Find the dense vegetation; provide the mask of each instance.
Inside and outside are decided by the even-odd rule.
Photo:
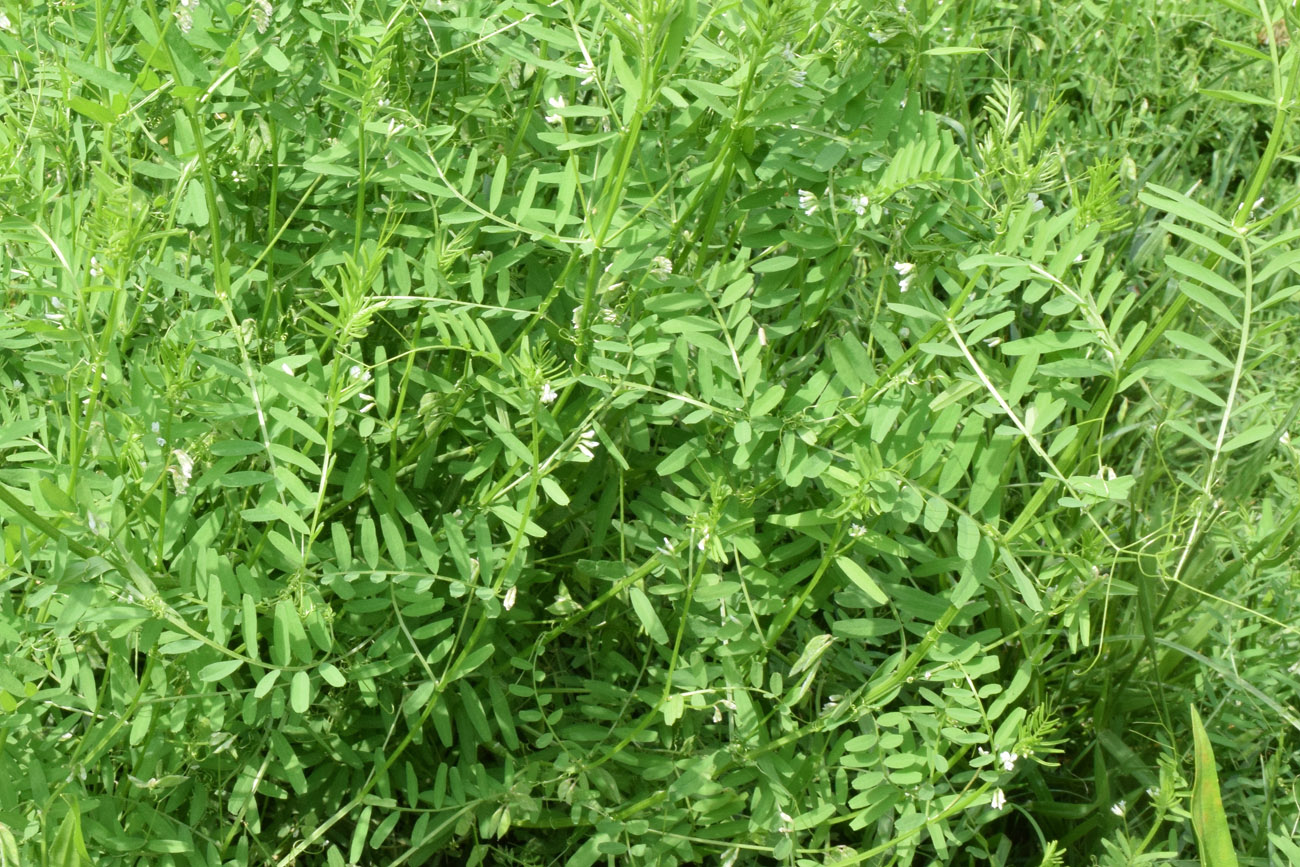
[[[1299,863],[1298,453],[1288,434],[1300,405],[1295,312],[1300,282],[1292,4],[794,0],[251,0],[6,0],[0,24],[0,790],[0,864],[978,865]]]

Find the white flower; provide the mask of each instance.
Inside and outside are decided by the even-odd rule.
[[[158,436],[156,438],[156,442],[159,447],[166,447],[166,441],[164,437]]]
[[[1158,787],[1149,787],[1146,789],[1146,793],[1150,798],[1155,799],[1159,798],[1160,794],[1160,791]]]
[[[546,382],[543,386],[540,397],[540,401],[544,404],[548,405],[552,403],[557,399],[558,395],[549,382]]]
[[[265,33],[269,26],[273,12],[273,7],[269,0],[254,0],[254,8],[252,12],[252,16],[259,33]]]
[[[851,525],[849,534],[851,538],[860,538],[865,535],[867,531],[866,528],[859,524],[855,523]]]
[[[580,84],[583,86],[589,85],[595,81],[595,68],[591,63],[584,61],[577,66],[578,72],[584,76]]]
[[[363,405],[358,411],[360,413],[365,413],[374,407],[374,398],[372,395],[364,393],[360,393],[356,396],[365,403]]]
[[[798,200],[799,206],[804,212],[806,216],[812,216],[818,211],[818,197],[810,191],[800,189],[798,192]]]
[[[557,97],[547,99],[547,104],[557,111],[565,107],[566,103],[562,95]],[[560,123],[563,117],[557,113],[553,113],[545,116],[546,122],[553,124]]]
[[[1124,816],[1126,809],[1126,801],[1122,799],[1111,806],[1111,812],[1117,816]]]
[[[287,363],[282,363],[281,369],[286,375],[293,376],[294,372],[291,366]]]
[[[12,29],[12,25],[8,16],[2,11],[0,11],[0,29],[8,31]]]
[[[784,48],[782,54],[783,59],[788,63],[792,63],[799,57],[793,50],[790,44],[787,43]]]
[[[699,542],[697,543],[697,547],[700,551],[704,551],[710,536],[710,530],[706,528],[703,532]]]
[[[588,429],[581,434],[577,444],[578,451],[588,459],[594,458],[594,451],[598,445],[598,441],[593,430]]]
[[[1288,431],[1284,431],[1279,437],[1279,442],[1283,445],[1289,444],[1291,438]]]
[[[806,70],[800,69],[794,69],[791,74],[791,84],[798,89],[804,87],[807,73]]]
[[[1002,789],[996,789],[991,799],[990,806],[995,810],[1002,810],[1006,805],[1006,796]]]
[[[192,14],[186,6],[184,2],[174,12],[178,27],[182,33],[187,33],[192,29],[193,23]]]
[[[864,216],[870,203],[869,196],[865,195],[849,196],[849,204],[858,216]]]
[[[96,256],[91,256],[89,272],[91,277],[96,279],[103,276],[104,272]]]
[[[177,449],[171,453],[176,459],[177,463],[168,468],[172,475],[177,495],[183,495],[186,491],[192,478],[193,466],[193,459],[184,451]]]
[[[655,550],[660,553],[666,556],[672,554],[674,550],[674,543],[667,536],[663,536],[663,545]]]
[[[760,346],[765,347],[768,345],[767,335],[763,326],[760,326],[758,332],[758,339]]]
[[[664,256],[657,256],[652,260],[650,272],[653,276],[661,279],[665,277],[670,276],[673,272],[673,266],[671,260]]]
[[[999,753],[999,759],[1004,770],[1009,772],[1014,770],[1015,763],[1019,757],[1015,752],[1003,751]]]
[[[869,33],[868,36],[878,43],[883,43],[888,40],[889,36],[881,31],[876,30]]]
[[[160,430],[160,423],[157,421],[153,421],[150,426],[151,432],[155,434],[159,434]]]
[[[915,275],[915,264],[907,262],[898,262],[893,264],[893,268],[900,277],[900,292],[904,293],[908,291]]]
[[[1033,193],[1029,193],[1027,198],[1031,206],[1032,211],[1035,212],[1042,210],[1046,207],[1037,194]]]
[[[778,814],[781,821],[781,825],[779,829],[780,833],[789,833],[792,829],[793,820],[791,816],[783,810],[780,810]]]
[[[517,598],[517,588],[512,585],[507,591],[503,600],[503,608],[507,611],[511,610],[514,606]]]

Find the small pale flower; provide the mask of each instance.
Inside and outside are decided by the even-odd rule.
[[[764,326],[760,326],[758,332],[758,339],[760,346],[765,347],[769,344]]]
[[[1037,194],[1033,193],[1029,193],[1027,197],[1033,212],[1037,212],[1042,210],[1046,207]]]
[[[558,393],[555,391],[550,382],[546,382],[543,386],[540,397],[540,401],[547,406],[552,403],[558,398]]]
[[[595,68],[590,62],[584,61],[577,66],[578,72],[584,76],[580,83],[581,87],[591,84],[595,81]]]
[[[547,104],[558,113],[547,114],[545,117],[546,122],[553,124],[562,122],[562,117],[557,111],[567,106],[563,96],[556,97],[547,99]]]
[[[160,423],[157,421],[153,421],[150,426],[151,433],[158,434],[160,433]]]
[[[12,30],[12,23],[8,16],[2,11],[0,11],[0,30],[4,30],[8,31]]]
[[[176,9],[174,14],[176,19],[177,25],[181,32],[187,34],[192,29],[193,23],[192,13],[186,4],[185,0],[182,0],[181,5]]]
[[[594,451],[598,445],[598,441],[593,430],[588,429],[580,435],[577,445],[578,450],[582,455],[588,459],[594,458]]]
[[[156,442],[159,447],[166,447],[166,439],[160,436],[156,437]]]
[[[1146,792],[1147,796],[1153,799],[1157,799],[1160,795],[1160,791],[1158,787],[1147,787]]]
[[[720,705],[715,705],[712,720],[715,723],[719,723],[723,720],[722,710]]]
[[[995,810],[1000,810],[1004,808],[1007,802],[1005,794],[1002,789],[996,789],[991,799],[990,806]]]
[[[782,833],[789,833],[793,828],[793,820],[791,816],[783,810],[778,813],[781,823],[779,830]]]
[[[1126,809],[1126,801],[1122,799],[1111,806],[1111,811],[1114,815],[1122,817],[1125,815]]]
[[[900,277],[900,292],[904,293],[908,291],[915,276],[915,264],[907,262],[898,262],[893,264],[893,268]]]
[[[705,550],[708,541],[710,537],[710,530],[706,528],[703,532],[701,537],[696,547],[701,551]]]
[[[282,372],[289,376],[293,376],[294,372],[291,366],[287,363],[282,363],[281,368]]]
[[[860,538],[864,536],[867,531],[865,527],[859,524],[855,523],[851,525],[849,534],[851,538]]]
[[[1004,770],[1009,772],[1014,770],[1015,763],[1018,759],[1019,755],[1013,752],[1005,751],[999,752],[999,760]]]
[[[506,611],[510,611],[515,605],[517,597],[517,588],[514,585],[507,590],[502,603],[503,607]]]
[[[673,266],[671,260],[664,256],[657,256],[652,260],[650,272],[653,276],[661,279],[671,275],[673,272]]]
[[[1279,442],[1283,445],[1288,445],[1291,439],[1288,431],[1284,431],[1279,437]]]
[[[793,63],[799,57],[793,50],[790,44],[788,42],[784,48],[782,54],[783,59],[788,63]]]
[[[374,398],[372,394],[360,393],[357,396],[360,400],[364,402],[362,407],[357,411],[360,413],[365,413],[374,408]]]
[[[798,192],[798,200],[799,206],[807,216],[812,216],[818,211],[818,197],[810,191],[800,189]]]
[[[807,74],[806,70],[800,69],[796,69],[791,72],[791,85],[797,88],[802,88],[805,84]]]
[[[103,269],[96,256],[91,256],[89,272],[91,277],[97,279],[103,276],[104,272]]]
[[[858,216],[865,216],[870,203],[869,196],[865,195],[849,196],[849,204]]]
[[[259,34],[264,34],[268,29],[274,10],[270,0],[254,0],[252,14],[255,25],[257,27]]]
[[[193,459],[184,451],[176,449],[172,453],[176,460],[176,464],[169,467],[177,495],[183,495],[186,491],[192,478],[193,468]]]
[[[663,545],[656,549],[658,553],[665,555],[671,555],[674,551],[675,546],[672,540],[668,536],[663,536]]]

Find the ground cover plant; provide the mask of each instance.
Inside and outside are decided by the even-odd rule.
[[[994,2],[302,0],[0,3],[0,649],[0,864],[1063,865],[1300,863],[1297,525],[1297,271],[1294,12],[1290,4]]]

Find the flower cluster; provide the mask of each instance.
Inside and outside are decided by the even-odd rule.
[[[559,124],[562,120],[562,116],[557,112],[567,106],[563,96],[556,97],[547,99],[547,104],[554,110],[553,113],[545,115],[544,119],[547,123],[554,124]]]
[[[178,0],[178,5],[174,13],[178,26],[182,33],[188,33],[191,29],[193,25],[192,8],[198,6],[198,0]]]
[[[252,17],[259,34],[264,34],[269,27],[274,10],[270,0],[254,0],[252,13]]]
[[[582,432],[577,443],[578,451],[588,460],[594,458],[594,451],[598,446],[598,441],[593,430],[589,429]]]
[[[914,278],[915,266],[913,263],[905,262],[895,262],[893,267],[900,279],[900,292],[904,293],[908,291]]]
[[[819,206],[818,197],[810,191],[800,189],[798,192],[798,202],[799,206],[804,212],[806,216],[813,216],[817,211]]]

